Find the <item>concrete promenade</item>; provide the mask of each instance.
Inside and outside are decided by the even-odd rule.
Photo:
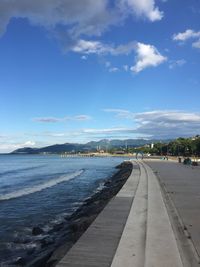
[[[187,242],[187,237],[177,234],[177,223],[169,213],[171,212],[157,178],[149,165],[156,164],[157,161],[147,162],[147,164],[141,161],[133,161],[133,170],[128,180],[118,194],[113,198],[83,235],[58,264],[57,267],[153,267],[196,267],[197,262],[193,252]],[[194,258],[193,262],[189,261],[190,257]]]

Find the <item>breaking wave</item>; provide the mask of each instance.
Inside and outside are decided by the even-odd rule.
[[[45,189],[50,188],[58,184],[72,179],[76,177],[81,175],[84,171],[85,170],[80,170],[73,173],[63,175],[55,179],[50,180],[45,183],[33,186],[32,187],[19,190],[9,193],[1,195],[0,196],[0,201],[4,200],[8,200],[24,196],[34,193],[39,192]]]

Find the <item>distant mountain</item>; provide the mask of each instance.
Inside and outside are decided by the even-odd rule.
[[[12,154],[32,154],[49,153],[56,153],[73,152],[80,152],[88,150],[86,145],[78,144],[73,144],[67,143],[65,144],[57,144],[41,148],[33,148],[27,147],[18,149],[12,152]],[[88,149],[89,151],[89,148]]]
[[[69,143],[61,144],[57,144],[45,147],[39,148],[33,148],[27,147],[18,149],[10,153],[15,154],[30,154],[51,153],[63,153],[67,152],[69,153],[86,152],[90,151],[91,152],[95,152],[98,150],[105,150],[113,148],[122,149],[129,147],[136,147],[143,146],[146,144],[154,143],[159,142],[169,142],[169,140],[153,140],[137,139],[117,140],[119,139],[113,140],[101,139],[103,140],[97,141],[92,141],[85,144]]]

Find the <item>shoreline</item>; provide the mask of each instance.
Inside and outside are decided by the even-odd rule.
[[[54,241],[51,236],[47,236],[41,239],[41,250],[35,255],[30,255],[30,258],[25,259],[21,258],[18,259],[17,266],[42,267],[54,267],[58,262],[81,236],[107,204],[118,192],[122,187],[130,175],[132,170],[132,163],[126,161],[115,167],[118,171],[105,181],[101,190],[96,192],[84,201],[82,205],[71,215],[65,217],[65,222],[62,222],[55,225],[53,232],[55,239]],[[35,229],[40,231],[40,228],[36,226]]]

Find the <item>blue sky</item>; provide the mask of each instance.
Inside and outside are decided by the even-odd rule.
[[[200,3],[195,0],[188,1],[156,0],[75,0],[37,0],[33,1],[17,0],[7,0],[0,3],[0,132],[0,152],[7,152],[20,147],[27,146],[39,147],[56,143],[75,142],[84,143],[91,140],[98,140],[103,138],[114,139],[139,138],[169,138],[181,136],[192,136],[200,133],[200,110],[199,106],[200,92]]]

